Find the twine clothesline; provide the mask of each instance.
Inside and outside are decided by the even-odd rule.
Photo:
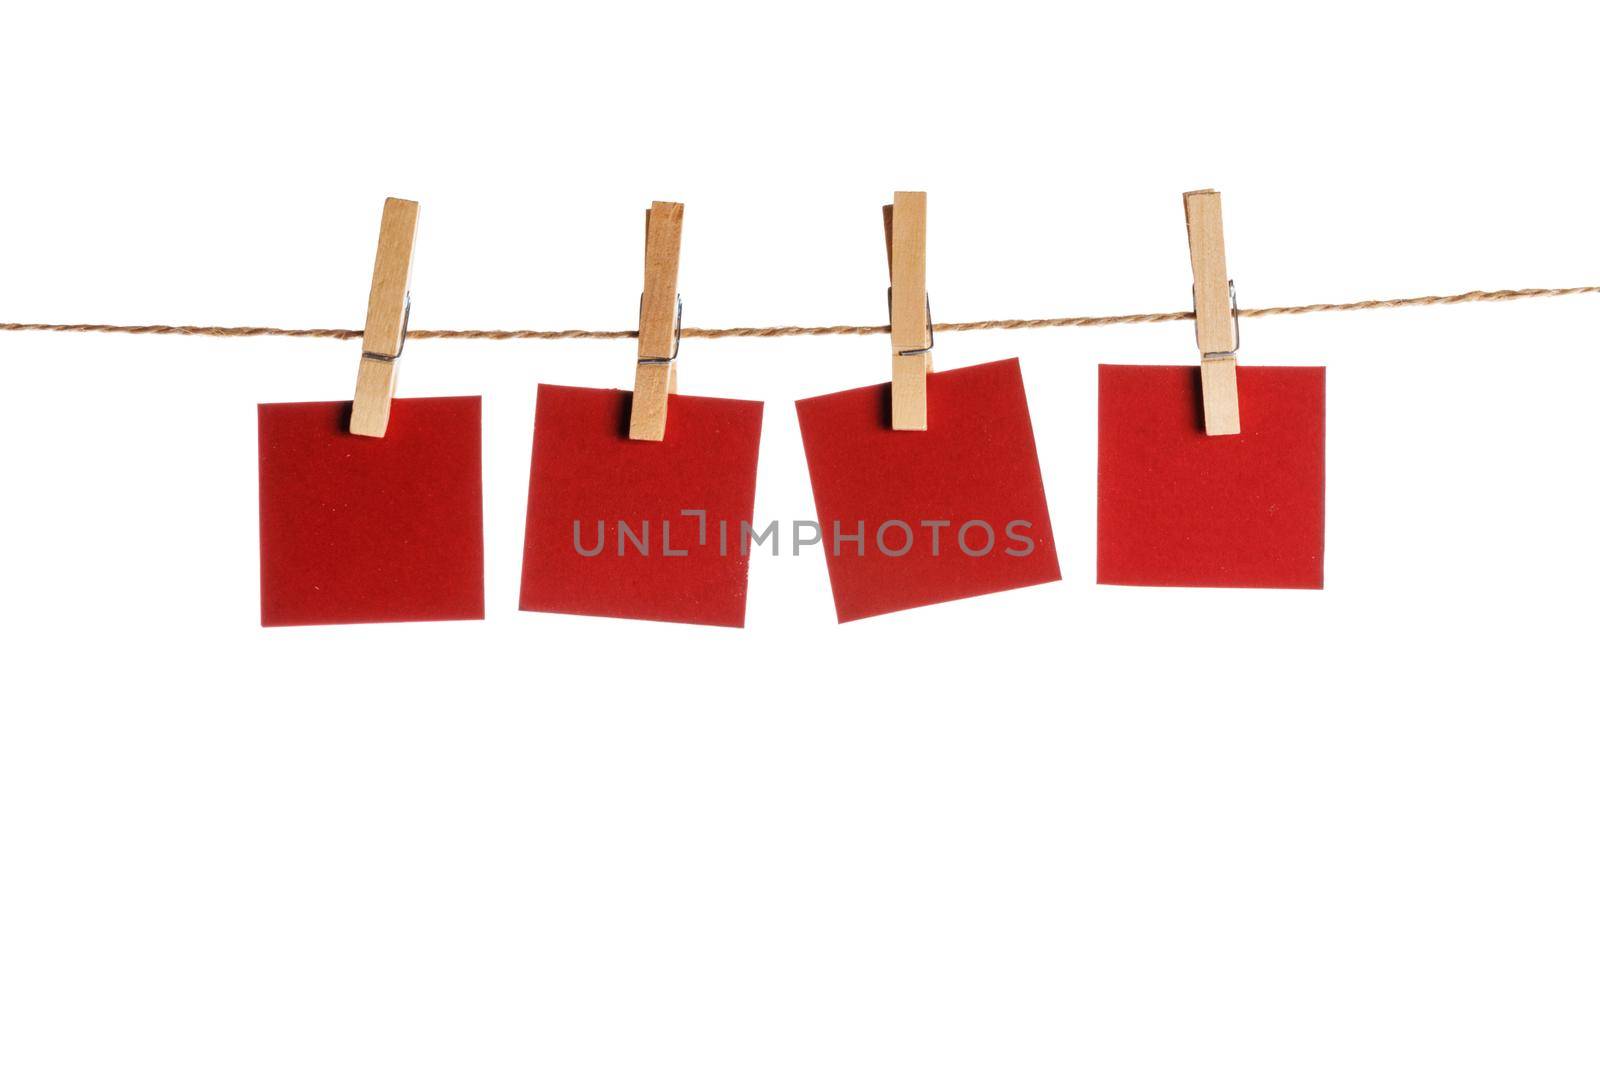
[[[350,340],[362,337],[360,329],[251,326],[63,324],[0,322],[0,331],[230,337],[284,337]],[[1492,302],[1600,293],[1600,286],[1577,287],[1476,290],[1454,294],[1238,309],[1241,318]],[[1083,316],[1031,319],[1004,319],[932,324],[935,331],[955,332],[1144,324],[1194,320],[1193,310],[1106,316]],[[637,338],[637,330],[411,329],[407,334],[408,340],[605,340]],[[716,327],[682,327],[681,337],[709,339],[808,336],[858,336],[890,333],[888,325],[826,325],[814,326]]]

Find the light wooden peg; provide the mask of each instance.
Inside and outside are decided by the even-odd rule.
[[[679,325],[678,280],[683,211],[682,203],[654,202],[647,212],[644,285],[641,300],[636,375],[630,413],[629,437],[633,440],[660,441],[665,437],[668,396],[676,391],[676,360]]]
[[[350,424],[350,433],[370,437],[384,437],[388,424],[399,358],[404,345],[409,309],[409,283],[419,206],[415,201],[387,198],[384,206],[363,337],[363,345]]]
[[[884,217],[890,264],[890,318],[892,349],[891,425],[894,430],[927,430],[927,377],[931,367],[932,332],[926,289],[926,192],[895,192],[893,205],[885,206]]]
[[[1220,193],[1211,189],[1184,193],[1184,202],[1193,276],[1196,336],[1201,355],[1201,386],[1206,435],[1237,435],[1240,425],[1235,354],[1238,343],[1234,304],[1225,258]]]

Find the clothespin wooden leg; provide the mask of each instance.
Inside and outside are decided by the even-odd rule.
[[[1231,355],[1202,356],[1201,370],[1202,403],[1207,436],[1236,435],[1240,433],[1240,424],[1237,384],[1236,357]]]
[[[683,213],[683,204],[655,201],[647,212],[644,286],[641,300],[637,365],[630,415],[629,437],[633,440],[660,441],[665,437],[668,396],[677,391],[676,360],[681,311],[677,290]]]
[[[384,205],[363,339],[363,347],[350,423],[351,434],[382,438],[386,432],[395,385],[399,357],[403,349],[409,312],[409,283],[419,205],[413,201],[389,198]]]
[[[893,205],[883,209],[890,262],[890,321],[893,356],[891,387],[891,427],[896,430],[926,431],[928,425],[927,402],[927,377],[931,367],[932,331],[926,287],[926,192],[895,192]]]
[[[1238,341],[1232,285],[1228,278],[1223,235],[1220,193],[1209,189],[1184,193],[1184,202],[1194,281],[1194,299],[1197,343],[1201,353],[1201,383],[1206,435],[1237,435],[1240,431],[1236,367]]]

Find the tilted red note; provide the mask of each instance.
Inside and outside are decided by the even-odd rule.
[[[749,557],[742,535],[752,517],[763,406],[760,402],[676,395],[670,396],[664,441],[628,440],[629,391],[540,385],[537,397],[520,603],[523,610],[740,627],[744,624]]]
[[[1058,580],[1060,571],[1019,363],[1010,359],[928,375],[928,430],[899,432],[889,428],[890,385],[877,385],[798,401],[797,408],[838,621],[843,622],[910,608]]]

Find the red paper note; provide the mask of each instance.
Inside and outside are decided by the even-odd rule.
[[[1170,586],[1322,588],[1324,531],[1324,368],[1239,366],[1238,373],[1241,434],[1209,437],[1204,434],[1199,369],[1195,366],[1100,366],[1099,433],[1098,581],[1103,584]]]
[[[630,392],[540,384],[537,397],[520,606],[522,610],[743,627],[749,566],[742,527],[752,521],[762,410],[761,402],[674,395],[669,400],[665,440],[658,442],[628,440]]]
[[[796,406],[819,519],[838,621],[845,622],[904,609],[1058,580],[1060,572],[1019,364],[1011,359],[928,375],[928,430],[899,432],[889,428],[890,385],[883,384],[802,400]]]
[[[396,399],[385,438],[370,438],[348,434],[349,402],[265,404],[258,406],[260,503],[261,608],[263,626],[467,619],[484,618],[480,397]]]

